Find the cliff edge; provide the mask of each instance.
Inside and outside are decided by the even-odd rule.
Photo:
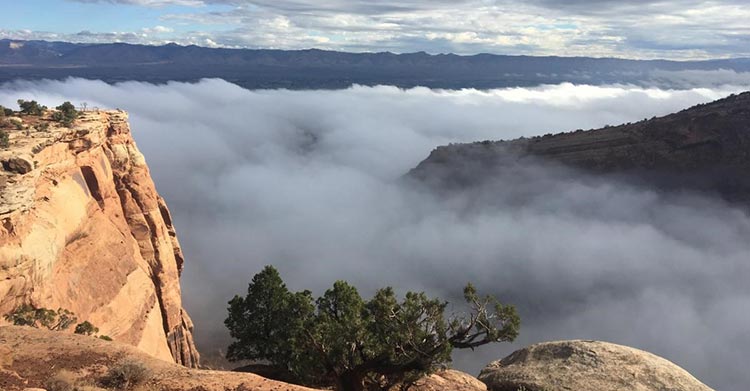
[[[0,315],[8,313],[21,304],[30,303],[38,307],[63,308],[74,312],[80,320],[88,320],[99,328],[101,333],[162,359],[193,367],[199,364],[199,356],[193,342],[191,320],[182,306],[179,278],[183,265],[183,257],[166,204],[156,191],[144,158],[137,148],[130,131],[127,113],[120,111],[91,111],[82,113],[70,129],[49,120],[50,112],[41,117],[26,116],[13,119],[23,130],[8,130],[11,145],[0,154]]]

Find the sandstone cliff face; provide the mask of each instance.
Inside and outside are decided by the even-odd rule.
[[[548,391],[561,390],[594,391],[610,390],[653,391],[678,390],[683,391],[713,391],[681,368],[665,359],[644,351],[624,346],[598,341],[583,341],[577,340],[540,343],[517,351],[503,359],[489,364],[481,373],[479,378],[486,383],[489,391],[515,391],[522,389],[529,391]]]
[[[580,130],[561,134],[507,141],[487,141],[468,144],[455,144],[437,148],[409,174],[410,177],[447,187],[473,185],[514,164],[527,164],[533,162],[552,162],[598,174],[619,173],[661,187],[693,189],[718,193],[730,201],[750,201],[750,178],[745,174],[750,167],[750,91],[666,116],[636,123],[585,131]]]
[[[99,327],[100,333],[134,346],[156,357],[190,366],[197,366],[199,357],[192,340],[192,322],[182,306],[179,279],[183,264],[183,257],[166,204],[156,191],[144,158],[131,137],[127,114],[120,111],[82,113],[72,129],[59,128],[53,122],[47,132],[34,131],[36,118],[24,117],[30,131],[12,131],[10,149],[0,152],[0,282],[0,314],[8,313],[21,303],[31,303],[39,307],[62,308],[75,312],[80,321],[87,320]]]

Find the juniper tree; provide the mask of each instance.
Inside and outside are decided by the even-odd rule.
[[[24,114],[31,115],[41,115],[47,107],[40,105],[36,100],[27,101],[22,99],[18,99],[17,102],[20,108],[20,112]]]
[[[464,290],[464,298],[469,306],[469,312],[462,316],[446,317],[447,302],[429,297],[424,293],[408,292],[400,302],[392,287],[379,289],[369,301],[363,300],[356,288],[343,281],[338,281],[315,301],[309,291],[293,293],[289,291],[274,267],[269,266],[252,278],[246,297],[236,296],[229,302],[229,317],[224,321],[235,341],[229,347],[228,356],[230,360],[263,360],[287,370],[306,385],[333,385],[337,391],[386,390],[396,385],[405,385],[449,362],[453,348],[472,348],[494,342],[513,341],[518,334],[520,321],[514,306],[504,305],[491,296],[480,297],[470,283]]]
[[[70,127],[79,114],[74,105],[68,101],[56,107],[58,111],[53,114],[52,119],[59,122],[66,127]]]

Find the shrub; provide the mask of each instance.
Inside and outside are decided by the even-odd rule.
[[[75,119],[77,118],[79,113],[71,103],[66,101],[62,105],[55,107],[58,111],[53,114],[52,118],[67,127],[70,127]]]
[[[35,100],[30,101],[26,101],[20,98],[17,102],[20,108],[21,113],[29,115],[41,115],[46,109],[46,107],[39,104]]]
[[[107,341],[112,341],[114,340],[110,337],[106,335],[102,335],[97,338]]]
[[[15,112],[11,109],[3,107],[5,106],[0,105],[0,119],[7,116],[12,116],[14,113]]]
[[[45,381],[44,386],[47,391],[76,391],[79,389],[76,385],[77,380],[75,375],[71,372],[66,370],[61,370]]]
[[[53,331],[57,331],[64,330],[68,328],[77,321],[75,314],[65,309],[60,308],[56,311],[44,308],[38,308],[29,304],[23,304],[10,313],[5,315],[5,320],[15,325],[24,326],[29,326],[37,328],[43,327]]]
[[[148,368],[141,362],[130,359],[126,359],[119,362],[109,369],[108,371],[100,381],[102,386],[121,390],[125,390],[143,383],[149,379],[151,374]]]
[[[0,148],[8,148],[10,144],[9,140],[9,136],[8,133],[2,130],[0,130]]]
[[[78,324],[75,328],[75,334],[87,335],[90,336],[95,334],[100,330],[88,321],[84,321],[84,322]]]
[[[74,373],[66,370],[61,370],[48,379],[44,384],[45,389],[48,391],[106,391],[94,386],[87,382],[79,379]]]
[[[23,128],[23,122],[16,119],[13,119],[10,121],[13,126],[14,126],[16,130],[22,130]]]

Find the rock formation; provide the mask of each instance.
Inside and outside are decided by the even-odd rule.
[[[444,186],[464,186],[478,183],[512,164],[523,164],[527,161],[553,162],[594,173],[616,173],[661,187],[684,188],[718,193],[730,201],[750,202],[750,178],[745,174],[750,167],[750,91],[707,104],[696,106],[668,116],[617,126],[588,131],[578,130],[573,132],[507,141],[486,141],[468,144],[455,144],[437,148],[409,174],[410,177]]]
[[[72,129],[62,127],[47,118],[23,116],[25,130],[10,131],[10,148],[0,151],[0,267],[0,316],[25,303],[53,309],[62,308],[75,312],[80,321],[88,320],[113,339],[135,346],[156,357],[190,366],[197,366],[199,357],[193,343],[192,322],[182,306],[179,279],[183,264],[183,257],[166,204],[156,191],[144,158],[137,148],[130,133],[127,114],[121,111],[82,112]]]
[[[423,378],[417,381],[409,390],[414,391],[487,391],[487,386],[475,377],[463,372],[449,369],[438,371]]]
[[[588,391],[617,390],[640,391],[662,391],[669,390],[692,391],[710,391],[712,390],[681,368],[667,360],[641,350],[604,342],[578,340],[541,343],[516,351],[504,359],[491,363],[481,372],[479,379],[486,383],[490,391],[517,391],[521,389],[528,391],[550,391],[565,390]]]

